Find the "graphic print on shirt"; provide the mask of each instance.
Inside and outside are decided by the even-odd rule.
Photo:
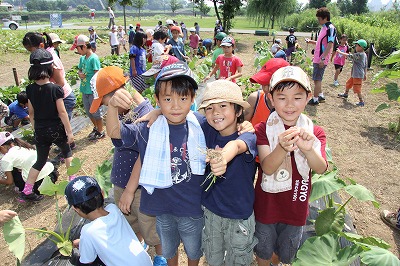
[[[224,59],[222,66],[225,67],[227,75],[227,77],[226,78],[231,76],[232,75],[231,70],[232,69],[230,69],[233,63],[231,62],[233,61],[225,60]]]
[[[191,171],[189,161],[189,154],[188,154],[186,141],[182,143],[180,148],[176,146],[173,145],[173,143],[170,143],[171,157],[171,175],[173,184],[178,184],[184,181],[189,182],[191,178]]]
[[[295,44],[296,40],[296,37],[292,35],[287,36],[289,37],[288,40],[289,43],[294,44]]]

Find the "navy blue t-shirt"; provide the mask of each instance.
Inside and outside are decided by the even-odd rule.
[[[215,148],[217,145],[222,148],[230,141],[238,139],[238,137],[246,143],[248,151],[238,155],[228,163],[226,172],[223,177],[218,177],[216,183],[211,186],[207,192],[205,190],[211,181],[203,185],[202,203],[207,209],[221,217],[233,219],[246,219],[253,213],[254,191],[253,181],[256,168],[254,159],[257,154],[256,145],[256,136],[252,133],[244,133],[239,137],[237,132],[229,136],[222,136],[218,134],[215,138],[206,138],[208,148]],[[210,167],[207,167],[206,174],[210,173]]]

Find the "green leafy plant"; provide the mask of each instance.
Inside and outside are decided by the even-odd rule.
[[[270,50],[268,41],[258,41],[254,44],[253,49],[255,50],[256,54],[254,65],[257,69],[258,70],[271,58],[273,58],[273,55],[271,51]]]
[[[386,84],[379,88],[376,88],[371,91],[374,93],[387,93],[388,100],[400,103],[400,89],[397,82],[400,78],[400,51],[396,51],[391,54],[388,58],[384,60],[382,64],[387,66],[390,65],[393,67],[388,68],[376,74],[373,79],[373,83],[383,78],[386,78],[393,81]],[[399,115],[396,122],[391,122],[389,125],[389,131],[392,131],[397,134],[397,139],[400,139],[400,117]],[[382,103],[376,108],[375,113],[389,108],[392,106],[388,103]]]
[[[32,127],[28,127],[30,128],[21,128],[21,131],[22,139],[30,143],[34,143],[34,131]]]
[[[345,209],[346,205],[354,198],[363,201],[369,201],[378,209],[379,203],[375,200],[374,196],[368,189],[349,178],[345,180],[338,177],[338,170],[334,163],[330,162],[333,166],[331,170],[322,175],[314,174],[312,178],[312,191],[310,197],[310,202],[321,198],[325,201],[326,209],[320,211],[318,216],[315,221],[315,230],[316,236],[308,238],[303,244],[298,251],[293,266],[312,265],[326,266],[331,265],[348,265],[358,258],[366,265],[399,265],[400,262],[396,256],[387,250],[390,246],[382,240],[374,237],[365,237],[352,233],[344,232],[346,210]],[[349,197],[342,204],[334,201],[333,193],[343,190]],[[341,247],[340,242],[340,238],[344,238],[351,242],[351,246]],[[326,155],[331,162],[331,154],[329,149]]]

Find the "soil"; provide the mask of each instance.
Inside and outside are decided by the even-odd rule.
[[[396,140],[394,135],[388,132],[388,122],[397,122],[400,111],[398,104],[390,109],[376,113],[375,109],[380,103],[387,102],[387,96],[383,94],[372,94],[371,90],[380,84],[372,84],[371,80],[377,69],[368,72],[367,80],[363,85],[363,91],[366,101],[365,107],[356,107],[357,97],[350,94],[348,100],[337,99],[336,94],[343,92],[345,81],[350,76],[351,64],[347,63],[339,77],[340,87],[332,87],[334,67],[331,63],[326,70],[323,83],[323,90],[326,96],[326,102],[316,106],[307,106],[306,113],[319,125],[323,127],[326,132],[329,145],[332,151],[333,159],[339,170],[340,178],[351,178],[373,192],[377,200],[381,205],[381,209],[374,208],[371,203],[359,202],[353,199],[348,206],[347,210],[351,216],[358,233],[364,236],[373,236],[383,239],[391,245],[391,251],[398,257],[400,252],[400,232],[389,227],[382,222],[379,216],[380,211],[384,209],[395,211],[399,208],[398,196],[398,184],[400,180],[400,142]],[[55,199],[47,197],[37,204],[21,204],[16,201],[16,195],[12,186],[0,186],[0,209],[11,209],[17,211],[22,222],[25,227],[41,227],[54,228],[56,223],[55,210]],[[112,145],[108,137],[95,142],[88,141],[86,137],[91,132],[91,126],[79,132],[75,137],[78,147],[74,152],[74,157],[87,158],[81,174],[93,175],[97,165],[109,158]],[[15,67],[20,77],[27,77],[28,61],[28,54],[13,54],[13,56],[0,56],[0,70],[1,86],[13,85],[14,81],[11,68]],[[255,54],[252,46],[256,40],[261,40],[266,37],[256,37],[252,35],[236,34],[238,46],[235,54],[240,57],[244,63],[243,76],[248,78],[257,71],[253,66]],[[8,249],[0,234],[0,259],[3,265],[15,265],[15,259]],[[79,57],[70,51],[63,51],[61,57],[66,70],[78,63]],[[35,235],[27,232],[27,239],[26,254],[43,240],[37,239]],[[109,55],[109,49],[107,45],[100,45],[98,51],[99,56]],[[67,179],[65,166],[60,166],[61,179]],[[186,260],[181,248],[180,265],[186,265]],[[65,199],[61,197],[59,201],[62,209],[66,207]],[[344,193],[342,197],[344,201],[349,197]],[[203,258],[200,264],[207,265]],[[300,43],[304,48],[307,45]],[[310,47],[308,53],[311,56]]]

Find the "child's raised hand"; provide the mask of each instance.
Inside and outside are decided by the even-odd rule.
[[[210,158],[207,154],[206,161],[207,162],[209,162],[211,169],[212,173],[216,176],[222,176],[226,171],[227,167],[227,163],[225,159],[222,155],[215,158]],[[217,151],[222,151],[222,148],[221,148],[217,146],[215,149]]]
[[[290,152],[291,152],[297,149],[297,142],[299,138],[299,128],[295,127],[292,127],[279,134],[278,137],[279,144],[285,151]]]
[[[109,106],[116,107],[116,108],[119,107],[125,110],[129,110],[130,109],[133,102],[133,99],[131,95],[127,90],[123,89],[118,89],[114,94],[112,97],[109,102]]]
[[[252,124],[248,121],[244,121],[243,123],[237,125],[238,134],[240,135],[247,132],[254,133],[255,131],[255,130]]]
[[[313,149],[313,144],[316,137],[315,137],[313,133],[307,131],[303,128],[298,128],[299,130],[298,139],[296,143],[297,147],[303,152],[305,152],[309,151]]]

